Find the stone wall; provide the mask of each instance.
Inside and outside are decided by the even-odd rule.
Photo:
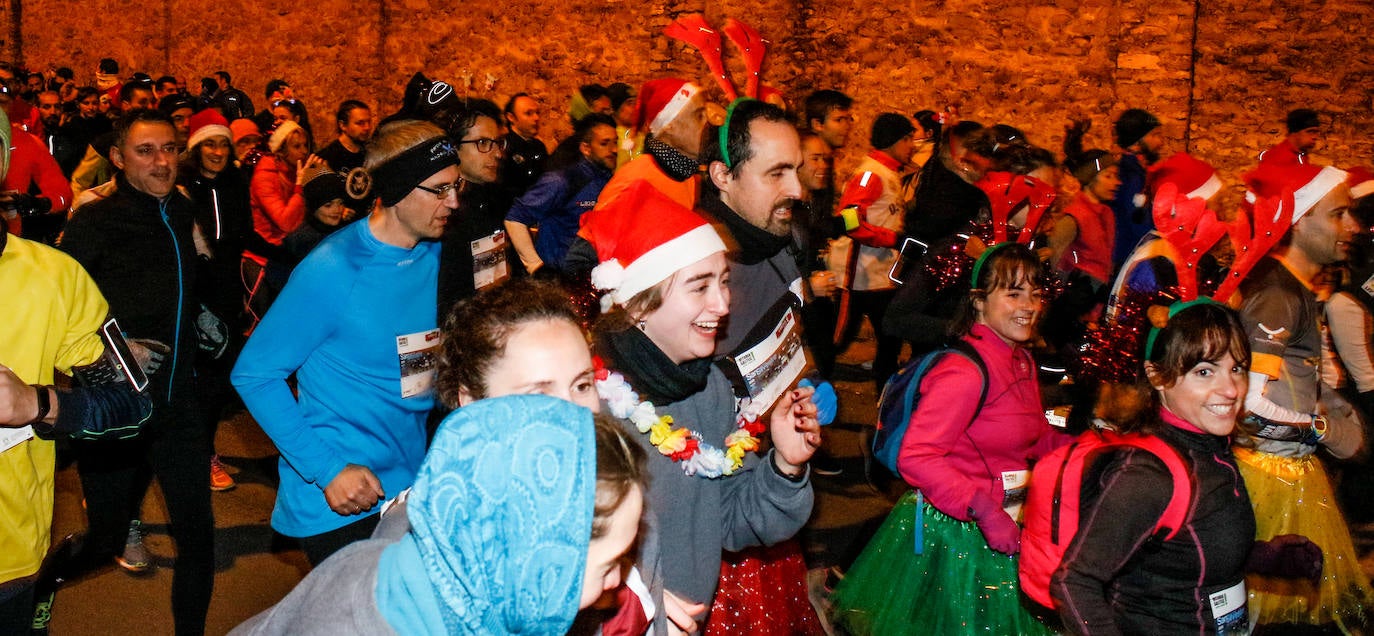
[[[198,78],[222,67],[259,105],[266,80],[284,76],[308,105],[320,142],[332,137],[332,109],[342,99],[362,97],[384,114],[396,109],[405,80],[417,70],[501,103],[513,92],[529,91],[546,105],[543,137],[552,142],[569,131],[565,109],[579,83],[624,81],[634,84],[666,74],[685,75],[718,92],[693,50],[657,34],[676,16],[700,12],[717,25],[730,15],[751,24],[771,41],[764,81],[780,88],[796,103],[808,90],[837,87],[858,99],[858,126],[840,170],[864,153],[869,125],[876,113],[957,106],[966,118],[1014,124],[1028,131],[1033,141],[1057,150],[1068,119],[1092,118],[1089,146],[1111,147],[1110,122],[1125,107],[1146,107],[1161,117],[1171,142],[1217,164],[1231,179],[1282,136],[1281,118],[1290,107],[1311,106],[1335,116],[1330,135],[1318,155],[1340,164],[1369,163],[1374,105],[1374,48],[1356,27],[1368,11],[1367,0],[1245,2],[1241,0],[1046,0],[1014,3],[979,0],[879,3],[868,0],[585,0],[575,3],[546,0],[458,3],[433,0],[319,0],[309,3],[226,3],[209,0],[14,0],[0,10],[0,50],[30,66],[68,65],[89,81],[99,57],[115,57],[124,69],[185,75],[195,87]],[[727,47],[730,68],[741,78],[743,69]]]

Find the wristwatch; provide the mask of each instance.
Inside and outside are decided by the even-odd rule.
[[[36,417],[30,423],[30,425],[41,424],[50,411],[51,407],[49,391],[46,386],[40,385],[30,385],[36,390],[37,406],[38,408]]]
[[[1325,416],[1318,414],[1312,416],[1312,421],[1311,428],[1318,442],[1320,442],[1326,435],[1329,429],[1329,424]]]

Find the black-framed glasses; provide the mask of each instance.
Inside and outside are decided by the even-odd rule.
[[[422,185],[415,185],[416,188],[433,194],[438,200],[446,200],[451,192],[456,196],[462,192],[464,181],[460,180],[455,182],[441,185],[433,188]]]
[[[458,142],[459,145],[468,144],[475,144],[478,151],[484,154],[492,152],[494,149],[499,148],[504,151],[506,147],[505,139],[495,139],[483,137],[478,139],[466,140],[462,140]]]

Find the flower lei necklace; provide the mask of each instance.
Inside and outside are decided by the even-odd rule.
[[[650,442],[659,452],[674,461],[679,462],[687,475],[712,479],[735,474],[742,466],[745,455],[760,448],[759,434],[763,432],[764,425],[744,407],[737,416],[738,428],[725,437],[725,451],[704,442],[700,433],[686,428],[673,428],[673,418],[668,415],[657,415],[653,403],[642,401],[621,374],[607,370],[598,357],[595,361],[596,384],[600,397],[606,401],[611,413],[618,418],[630,420],[642,434],[648,434]]]

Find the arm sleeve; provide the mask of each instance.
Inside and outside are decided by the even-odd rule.
[[[1051,254],[1049,262],[1055,264],[1056,268],[1062,271],[1066,271],[1072,268],[1063,266],[1062,261],[1068,248],[1077,236],[1078,228],[1076,219],[1068,214],[1063,214],[1053,224],[1048,234],[1048,244]]]
[[[923,399],[918,403],[901,444],[898,461],[899,474],[911,485],[921,490],[925,497],[935,508],[960,521],[970,521],[968,509],[971,501],[982,488],[952,461],[949,456],[953,448],[959,444],[979,408],[979,398],[984,380],[982,373],[973,362],[960,355],[944,355],[921,380],[920,393],[926,396],[938,395],[940,399]]]
[[[866,212],[883,194],[882,180],[874,173],[866,171],[855,175],[846,186],[841,196],[839,205],[840,215],[844,218],[846,234],[861,244],[873,247],[895,248],[898,241],[897,233],[889,229],[871,224],[866,220]]]
[[[103,172],[103,164],[107,163],[106,159],[99,154],[94,147],[88,145],[85,153],[80,162],[74,170],[69,184],[69,188],[74,196],[99,184],[100,178]]]
[[[17,135],[14,141],[18,142],[22,138],[24,144],[34,146],[33,151],[26,153],[31,164],[32,181],[39,187],[41,194],[51,202],[51,212],[56,213],[64,211],[71,206],[73,199],[72,189],[69,182],[63,174],[60,166],[39,140],[31,135]]]
[[[814,501],[814,495],[809,479],[809,469],[804,479],[794,482],[780,475],[773,467],[771,450],[743,474],[726,478],[722,500],[723,508],[723,546],[725,550],[735,551],[754,546],[775,544],[791,538],[802,528],[810,516]]]
[[[1271,380],[1267,375],[1254,371],[1249,371],[1249,383],[1245,400],[1245,406],[1246,410],[1269,420],[1285,423],[1305,428],[1311,425],[1311,416],[1278,405],[1264,396],[1265,388]]]
[[[1371,350],[1371,337],[1374,333],[1374,324],[1368,311],[1347,293],[1342,292],[1332,296],[1326,303],[1327,322],[1334,345],[1341,362],[1349,374],[1352,382],[1359,392],[1374,390],[1374,354]]]
[[[1171,476],[1162,462],[1146,451],[1125,450],[1100,475],[1103,483],[1097,498],[1082,505],[1078,531],[1065,553],[1063,560],[1051,577],[1050,591],[1059,606],[1059,613],[1065,625],[1072,633],[1095,636],[1120,634],[1121,630],[1115,623],[1108,591],[1111,582],[1151,535],[1172,494]],[[1085,495],[1089,484],[1084,483]]]
[[[258,203],[257,207],[284,233],[291,233],[303,222],[305,214],[305,204],[302,187],[291,183],[289,192],[283,192],[280,182],[284,177],[272,170],[259,170],[254,173],[250,185],[252,200]]]
[[[341,310],[337,305],[345,284],[335,272],[307,265],[296,269],[288,283],[245,345],[231,374],[231,381],[250,412],[293,468],[305,479],[323,489],[348,464],[339,452],[306,422],[287,380],[331,334],[324,321],[302,319],[307,316],[337,315]]]
[[[933,282],[926,273],[923,266],[918,266],[905,285],[898,288],[884,315],[883,328],[885,335],[901,338],[928,349],[944,341],[949,328],[949,321],[939,316],[933,311],[934,299]]]
[[[538,226],[554,207],[558,205],[568,197],[568,182],[557,172],[544,174],[529,190],[515,200],[506,216],[506,220],[518,222],[528,227]]]

